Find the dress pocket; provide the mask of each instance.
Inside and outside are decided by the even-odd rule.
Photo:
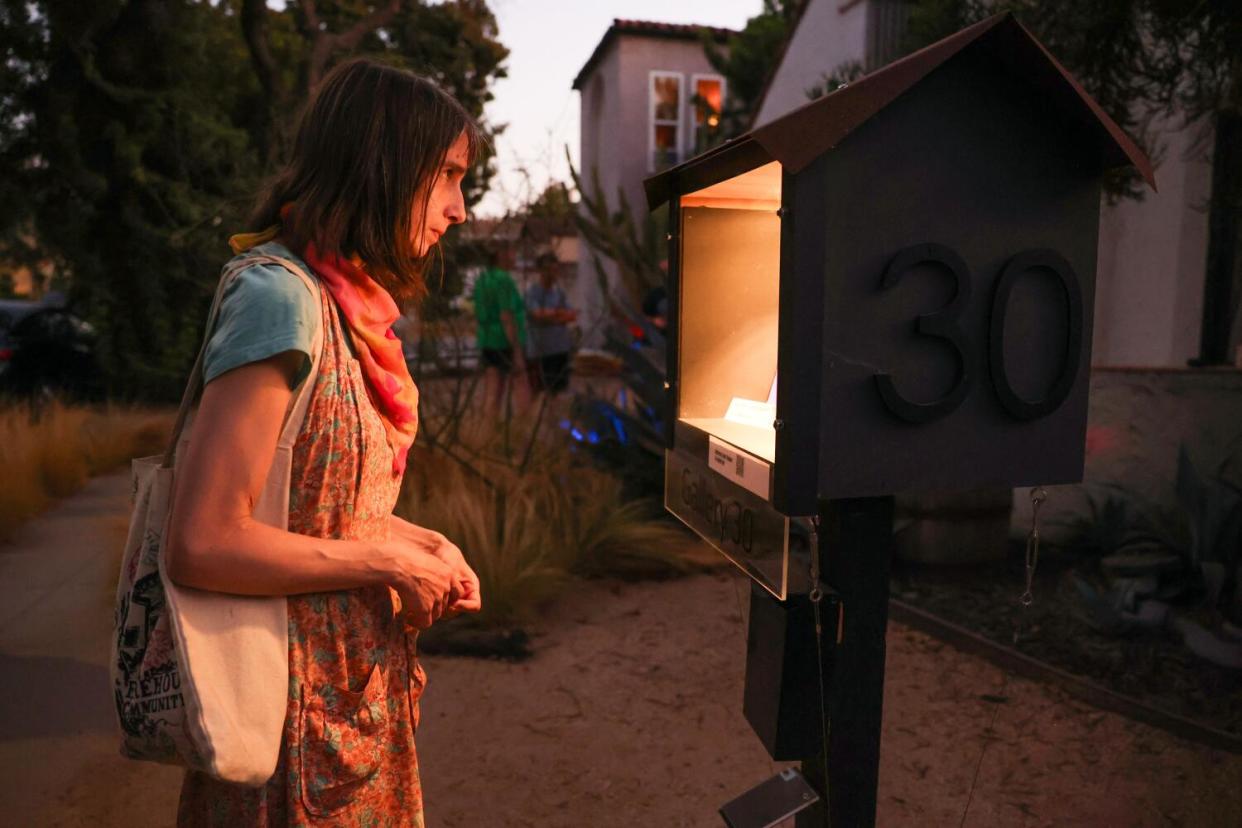
[[[426,674],[417,656],[417,632],[412,633],[406,632],[406,646],[409,674],[409,682],[408,695],[410,706],[410,718],[412,731],[416,733],[419,724],[420,716],[419,701],[425,689],[427,680]]]
[[[363,794],[367,785],[380,769],[383,755],[383,737],[388,728],[387,691],[384,671],[376,664],[363,690],[359,691],[333,689],[331,693],[316,695],[302,705],[300,726],[300,778],[302,799],[308,812],[318,816],[331,815],[347,807]]]

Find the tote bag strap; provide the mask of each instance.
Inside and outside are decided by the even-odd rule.
[[[218,284],[209,313],[203,339],[183,394],[169,444],[161,463],[162,468],[172,468],[178,443],[195,400],[203,388],[203,366],[206,350],[216,324],[222,299],[227,288],[240,272],[256,264],[267,263],[278,264],[299,277],[315,296],[319,296],[319,283],[300,265],[287,258],[264,254],[259,254],[238,259],[226,266]],[[321,324],[311,349],[312,365],[309,373],[300,386],[295,399],[286,415],[279,443],[280,447],[291,445],[309,402],[309,391],[317,375],[322,345],[323,332]]]

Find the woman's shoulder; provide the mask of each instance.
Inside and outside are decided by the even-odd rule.
[[[226,272],[232,268],[235,272],[222,297],[222,314],[233,305],[269,307],[291,307],[297,317],[318,316],[319,297],[313,272],[300,258],[278,243],[267,243],[248,250],[230,260],[226,265]],[[300,268],[309,278],[309,282],[297,273]]]
[[[273,259],[281,259],[299,267],[303,264],[282,245],[258,245],[230,261],[228,266],[235,270],[221,297],[219,313],[205,356],[204,374],[207,381],[241,364],[262,359],[285,350],[302,351],[308,358],[299,378],[305,375],[314,340],[323,322],[319,294],[288,266]]]
[[[279,292],[298,293],[291,288],[301,284],[303,293],[312,294],[311,288],[298,272],[305,274],[312,283],[316,280],[313,270],[299,257],[282,244],[274,241],[258,245],[235,256],[226,263],[224,271],[237,270],[235,278],[251,285],[262,287]]]

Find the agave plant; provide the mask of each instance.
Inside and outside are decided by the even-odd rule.
[[[401,516],[440,531],[455,542],[480,577],[484,606],[482,614],[452,622],[454,626],[503,631],[526,624],[576,576],[652,577],[679,573],[698,566],[703,556],[685,533],[660,517],[651,502],[626,500],[619,480],[585,462],[554,426],[558,413],[539,410],[497,421],[477,411],[477,407],[453,399],[455,382],[445,379],[440,386],[444,398],[435,400],[437,389],[429,387],[424,396],[428,439],[416,445],[395,511]]]
[[[1077,574],[1073,580],[1094,625],[1109,632],[1128,632],[1142,627],[1174,629],[1196,655],[1226,667],[1242,669],[1242,533],[1242,491],[1223,474],[1231,460],[1221,463],[1210,475],[1200,471],[1184,444],[1180,448],[1175,488],[1177,508],[1172,512],[1120,487],[1098,487],[1089,494],[1091,517],[1081,525],[1082,546],[1103,552],[1100,564],[1106,586],[1101,588]]]

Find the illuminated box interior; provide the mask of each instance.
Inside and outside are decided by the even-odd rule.
[[[775,161],[682,197],[679,366],[680,385],[678,419],[769,462],[775,462],[775,393],[777,362],[780,245],[781,165]]]

